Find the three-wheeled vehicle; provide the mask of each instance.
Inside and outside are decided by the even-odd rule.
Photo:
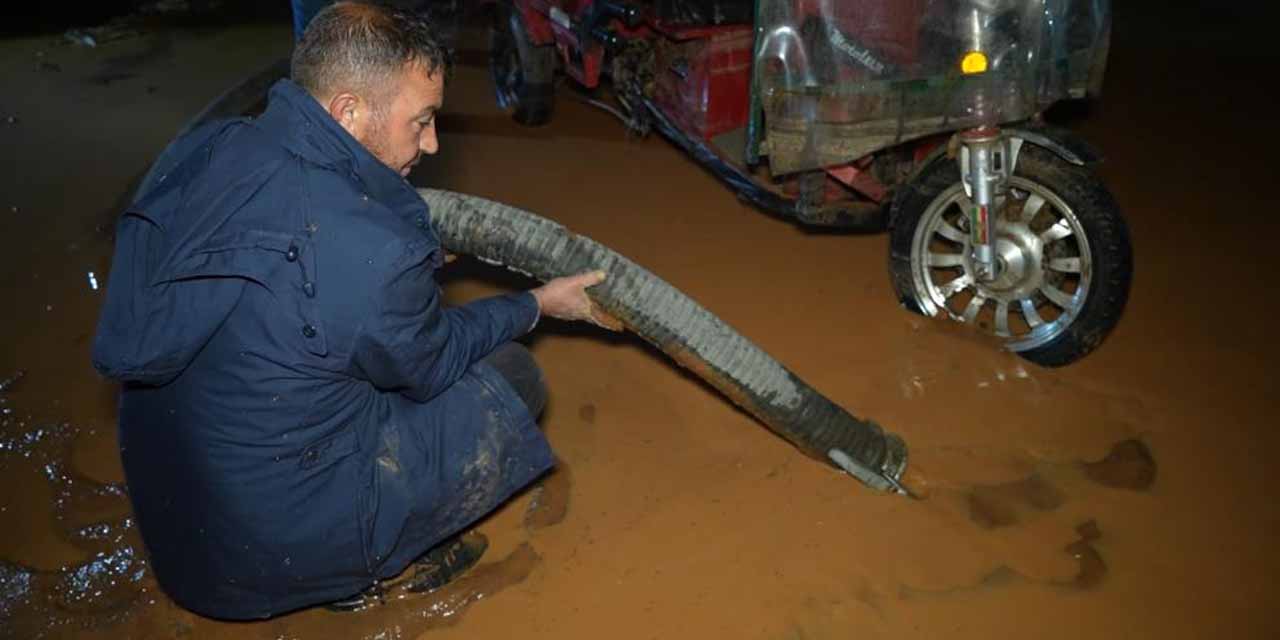
[[[1116,325],[1127,299],[1133,266],[1128,231],[1112,196],[1090,168],[1099,158],[1071,133],[1044,125],[1042,113],[1061,100],[1095,95],[1100,88],[1110,39],[1110,0],[500,0],[491,39],[491,69],[498,100],[521,124],[542,125],[552,117],[558,77],[591,91],[609,79],[614,101],[589,100],[641,134],[656,129],[758,208],[808,226],[890,232],[890,277],[903,306],[918,313],[953,318],[999,337],[1007,348],[1045,366],[1068,364],[1093,350]]]

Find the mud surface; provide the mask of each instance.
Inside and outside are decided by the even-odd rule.
[[[1273,498],[1277,347],[1268,320],[1277,311],[1268,263],[1278,228],[1273,192],[1276,137],[1264,86],[1277,55],[1264,38],[1241,36],[1242,19],[1216,11],[1174,13],[1119,7],[1104,103],[1062,116],[1109,157],[1101,169],[1132,224],[1137,270],[1129,308],[1113,336],[1092,356],[1064,370],[1042,370],[949,327],[911,316],[896,306],[886,274],[886,237],[809,234],[740,205],[727,191],[661,140],[629,140],[609,116],[566,98],[549,127],[522,130],[493,108],[476,33],[446,97],[441,156],[422,163],[413,181],[499,199],[545,214],[627,255],[687,292],[838,403],[901,434],[932,485],[926,502],[876,495],[802,455],[637,339],[544,322],[532,344],[553,392],[542,424],[567,469],[480,523],[492,546],[469,578],[429,595],[397,598],[354,614],[309,610],[254,624],[223,624],[183,612],[156,590],[129,515],[115,446],[113,389],[88,367],[88,348],[107,273],[111,221],[122,195],[181,123],[227,86],[288,50],[287,24],[153,31],[90,49],[52,37],[0,40],[0,265],[0,637],[387,638],[706,638],[1275,637],[1280,509]],[[464,259],[450,266],[446,290],[457,301],[530,284]]]

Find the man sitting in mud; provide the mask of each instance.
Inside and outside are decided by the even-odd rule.
[[[422,155],[437,152],[436,124],[449,62],[431,27],[420,18],[365,4],[341,2],[324,9],[311,22],[292,59],[292,77],[273,86],[266,112],[258,118],[208,123],[176,141],[157,164],[120,224],[109,289],[94,346],[95,366],[122,382],[119,433],[122,460],[137,521],[160,584],[179,604],[204,615],[232,619],[261,618],[316,604],[355,608],[371,587],[430,591],[475,563],[485,546],[482,537],[460,532],[552,466],[552,451],[534,423],[546,397],[540,370],[515,339],[532,329],[541,315],[570,320],[592,319],[586,288],[604,279],[598,272],[553,281],[539,288],[446,308],[433,275],[445,256],[424,203],[405,178]],[[399,587],[383,582],[403,574]]]

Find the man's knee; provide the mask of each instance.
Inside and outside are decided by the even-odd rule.
[[[531,353],[524,346],[514,342],[509,342],[500,346],[483,360],[495,368],[514,389],[529,411],[536,419],[546,406],[548,393],[543,375]]]

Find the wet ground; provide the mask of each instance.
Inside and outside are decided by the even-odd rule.
[[[902,434],[934,484],[931,498],[920,502],[874,494],[801,455],[635,338],[546,324],[532,344],[553,389],[543,425],[565,469],[481,524],[491,543],[483,564],[466,579],[439,592],[344,615],[311,610],[252,625],[213,622],[179,610],[156,590],[129,516],[114,441],[114,389],[88,367],[89,342],[105,282],[111,221],[131,183],[183,121],[226,86],[288,51],[286,24],[153,29],[89,49],[52,36],[0,40],[0,414],[0,637],[386,638],[517,637],[972,638],[1275,637],[1280,510],[1271,494],[1277,347],[1267,320],[1277,312],[1268,265],[1276,236],[1273,110],[1263,96],[1277,54],[1240,28],[1247,19],[1188,11],[1157,21],[1150,12],[1124,8],[1117,16],[1106,100],[1070,124],[1107,153],[1104,175],[1130,219],[1137,269],[1130,305],[1116,332],[1096,354],[1064,370],[1043,370],[896,307],[886,275],[886,237],[812,235],[747,208],[660,139],[628,140],[610,117],[565,99],[547,128],[522,130],[493,108],[476,42],[448,91],[440,157],[425,161],[413,181],[500,199],[543,213],[622,252],[682,288],[839,403]],[[526,283],[462,260],[448,279],[448,294],[458,301]]]

